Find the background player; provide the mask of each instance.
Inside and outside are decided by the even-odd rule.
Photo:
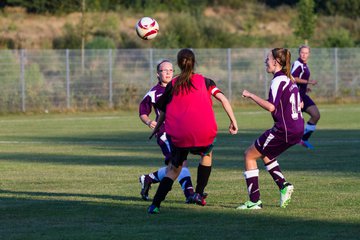
[[[277,161],[276,157],[293,145],[298,143],[303,135],[304,127],[304,123],[301,111],[301,101],[297,85],[294,83],[290,73],[290,65],[291,55],[289,50],[282,48],[275,48],[269,52],[265,62],[266,66],[266,71],[274,75],[271,84],[268,100],[265,100],[246,90],[243,91],[243,96],[251,99],[264,109],[271,112],[274,122],[274,126],[263,133],[246,151],[244,156],[245,164],[245,170],[244,175],[250,200],[239,206],[237,209],[262,209],[262,203],[260,197],[260,193],[258,180],[259,176],[259,171],[256,162],[258,158],[262,158],[266,168],[279,188],[280,190],[280,207],[286,207],[290,200],[294,187],[286,181]]]
[[[158,83],[153,87],[149,91],[144,97],[140,104],[139,109],[139,116],[142,122],[152,129],[156,126],[158,117],[159,115],[159,111],[154,105],[158,100],[165,90],[166,85],[170,82],[173,77],[174,72],[172,63],[168,60],[163,60],[157,64],[157,73]],[[141,175],[139,179],[141,186],[141,195],[142,199],[146,200],[150,199],[148,195],[151,184],[160,182],[166,174],[166,166],[161,168],[154,172],[145,175]],[[186,203],[191,203],[192,197],[194,193],[189,169],[187,168],[186,161],[184,161],[183,167],[178,178],[180,184],[186,198]],[[170,153],[169,143],[168,142],[165,131],[165,123],[161,125],[159,130],[156,135],[157,139],[157,142],[160,147],[165,158],[165,164],[168,165],[171,154]],[[156,116],[155,120],[151,120],[150,117],[153,108],[154,109]]]
[[[159,213],[160,205],[172,187],[174,181],[180,173],[182,169],[182,164],[187,158],[188,153],[196,154],[201,156],[200,162],[198,166],[196,192],[193,199],[197,204],[202,205],[206,204],[203,193],[208,181],[211,172],[212,158],[212,150],[217,131],[217,126],[214,113],[212,106],[212,95],[221,102],[230,120],[229,130],[231,134],[236,134],[238,130],[237,123],[230,104],[222,92],[218,89],[213,81],[199,74],[194,73],[195,59],[195,55],[191,49],[183,49],[178,52],[177,61],[181,73],[167,85],[165,92],[156,105],[161,111],[160,117],[154,132],[157,132],[162,122],[166,117],[166,131],[171,148],[171,162],[168,168],[167,174],[160,183],[151,205],[149,206],[148,211],[149,214]]]
[[[310,115],[310,118],[305,127],[304,134],[300,142],[300,144],[309,149],[313,149],[313,147],[308,140],[313,132],[315,131],[316,125],[320,118],[320,113],[316,105],[313,101],[306,93],[312,90],[308,86],[308,84],[316,85],[318,81],[310,80],[310,71],[307,65],[307,62],[310,55],[310,48],[304,45],[299,48],[299,58],[293,63],[291,72],[299,88],[300,95],[304,103],[302,110]]]

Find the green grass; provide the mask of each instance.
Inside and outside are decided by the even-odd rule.
[[[278,158],[279,162],[286,177],[295,187],[293,200],[285,210],[278,207],[279,193],[270,176],[259,161],[261,197],[265,207],[261,210],[253,212],[236,211],[236,207],[247,199],[246,187],[243,177],[243,152],[263,131],[272,125],[271,115],[254,106],[235,109],[240,128],[239,134],[235,136],[227,134],[228,121],[221,109],[217,109],[219,135],[214,151],[214,167],[206,190],[209,194],[207,207],[186,205],[179,184],[175,184],[162,206],[160,215],[153,216],[145,213],[149,203],[140,200],[138,176],[158,169],[163,163],[161,152],[154,140],[148,141],[149,129],[142,125],[135,112],[87,113],[34,115],[30,116],[0,116],[0,239],[181,239],[358,239],[360,231],[360,172],[359,157],[360,129],[360,107],[356,105],[320,105],[322,117],[317,131],[311,139],[316,148],[312,152],[296,145]],[[190,165],[194,183],[196,178],[197,156],[190,156]],[[152,198],[157,185],[149,191]]]

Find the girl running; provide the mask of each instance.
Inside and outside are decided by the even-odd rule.
[[[195,60],[195,55],[193,51],[189,49],[183,49],[178,52],[177,61],[181,73],[170,82],[167,86],[165,92],[156,105],[161,111],[161,113],[154,131],[155,134],[166,117],[165,130],[167,134],[171,150],[171,163],[168,168],[166,176],[162,179],[152,202],[148,209],[148,213],[153,214],[159,213],[160,205],[172,187],[174,181],[178,176],[181,171],[183,162],[186,160],[189,153],[195,154],[201,156],[197,173],[197,183],[192,202],[203,206],[206,204],[204,190],[208,182],[211,170],[212,162],[212,151],[217,132],[217,126],[213,109],[211,96],[220,101],[230,120],[229,133],[236,134],[238,130],[237,123],[230,104],[226,97],[216,86],[214,81],[194,72]]]
[[[320,118],[320,114],[319,110],[314,102],[306,93],[312,90],[308,86],[309,84],[314,85],[318,84],[316,80],[310,79],[310,71],[307,64],[310,53],[310,47],[304,45],[299,48],[299,57],[293,64],[291,73],[295,80],[299,88],[301,98],[304,103],[302,110],[310,115],[310,119],[306,124],[304,133],[300,142],[300,144],[309,149],[313,149],[314,148],[312,144],[310,144],[309,139],[311,135],[316,129],[316,125]]]
[[[144,97],[139,106],[139,116],[142,122],[147,125],[151,129],[155,128],[159,115],[159,110],[155,106],[155,104],[163,94],[168,83],[172,80],[174,71],[173,68],[173,64],[168,60],[163,60],[157,64],[157,73],[158,83],[150,89],[148,93]],[[152,184],[160,182],[165,176],[167,167],[165,166],[152,173],[142,175],[138,178],[141,185],[141,192],[140,192],[142,199],[146,201],[149,200],[149,191]],[[186,161],[184,161],[182,169],[178,178],[178,181],[184,193],[186,199],[185,203],[191,203],[192,197],[194,193],[189,169],[187,168]],[[156,135],[158,144],[165,158],[165,165],[168,165],[171,155],[169,146],[165,130],[165,121]],[[150,119],[151,110],[154,109],[156,116],[155,120]]]
[[[266,168],[279,188],[280,192],[280,207],[285,208],[291,200],[291,196],[294,188],[293,185],[286,181],[284,176],[276,159],[283,152],[300,141],[304,130],[304,123],[301,111],[301,100],[298,88],[290,74],[290,65],[291,55],[289,50],[282,48],[274,48],[268,54],[265,63],[267,72],[274,75],[271,84],[268,100],[265,100],[246,90],[243,91],[243,97],[250,98],[261,107],[270,112],[274,121],[273,127],[264,132],[246,151],[244,155],[245,167],[244,177],[245,177],[247,188],[250,200],[241,205],[236,209],[262,209],[262,203],[260,199],[259,182],[258,184],[259,172],[257,164],[257,159],[262,158]]]

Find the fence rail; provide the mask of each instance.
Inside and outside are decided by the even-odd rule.
[[[83,56],[80,50],[22,50],[0,50],[0,112],[86,110],[126,108],[137,105],[147,91],[157,81],[155,70],[157,61],[166,58],[175,63],[178,49],[128,49],[86,50]],[[269,82],[273,76],[266,73],[264,67],[264,59],[269,49],[194,49],[197,59],[196,71],[212,78],[233,103],[242,102],[241,93],[243,89],[248,89],[263,97],[267,97]],[[332,101],[340,99],[350,99],[357,102],[360,98],[360,49],[354,48],[341,49],[333,48],[326,49],[312,49],[309,65],[311,72],[311,78],[318,81],[318,85],[314,86],[310,94],[319,101]],[[291,49],[293,62],[297,57],[297,49]],[[175,73],[180,71],[176,68]]]

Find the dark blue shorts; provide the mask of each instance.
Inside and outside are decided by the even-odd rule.
[[[306,95],[301,96],[302,99],[304,103],[304,107],[302,108],[302,112],[306,111],[307,108],[311,106],[316,105],[313,101],[309,96],[305,94]]]

